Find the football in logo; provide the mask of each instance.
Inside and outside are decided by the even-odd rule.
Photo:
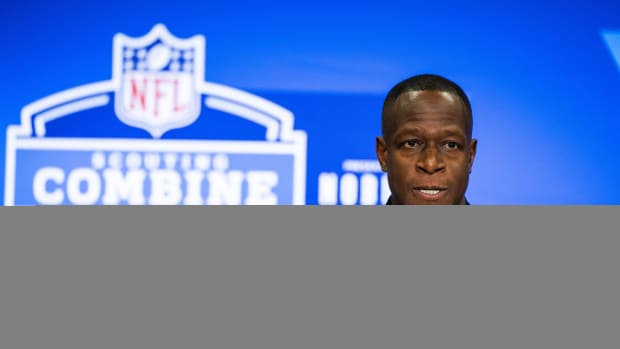
[[[115,109],[117,116],[126,124],[147,130],[153,137],[158,138],[168,130],[187,126],[196,120],[200,112],[200,97],[198,85],[204,79],[204,38],[198,35],[185,41],[172,36],[163,25],[157,25],[147,36],[140,38],[131,38],[122,34],[117,34],[114,39],[114,60],[113,79],[117,86],[117,94]]]

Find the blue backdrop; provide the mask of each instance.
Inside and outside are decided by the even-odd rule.
[[[418,73],[437,73],[458,82],[470,96],[474,113],[474,136],[480,141],[467,196],[473,204],[620,204],[620,155],[618,131],[620,127],[620,3],[596,0],[562,3],[555,1],[531,1],[500,4],[491,1],[451,2],[384,1],[371,4],[343,1],[316,1],[305,3],[290,1],[102,1],[23,1],[0,4],[1,56],[0,114],[1,192],[6,194],[7,139],[5,130],[11,125],[19,125],[23,106],[69,88],[112,79],[113,39],[118,32],[134,38],[144,36],[158,23],[164,24],[172,35],[183,39],[202,34],[206,40],[204,80],[250,93],[281,106],[294,115],[294,130],[305,132],[307,140],[303,170],[305,204],[380,203],[386,194],[381,188],[381,174],[373,167],[375,138],[380,132],[380,111],[384,94],[398,81]],[[68,137],[126,137],[152,141],[153,137],[144,131],[93,119],[78,127],[69,116],[48,129]],[[211,123],[202,114],[192,130],[165,133],[162,139],[215,139],[222,124]],[[234,127],[233,140],[252,139],[255,130]],[[12,197],[31,189],[30,182],[21,183],[17,172]],[[17,153],[18,165],[28,169],[33,156]],[[372,195],[362,189],[364,185],[379,192]],[[52,192],[55,181],[41,187]],[[83,182],[78,190],[87,191]]]

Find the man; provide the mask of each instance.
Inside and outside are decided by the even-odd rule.
[[[477,140],[472,138],[473,117],[470,102],[462,89],[455,83],[441,76],[425,74],[412,77],[399,83],[390,90],[385,99],[382,112],[382,137],[376,137],[376,151],[382,170],[387,173],[391,196],[386,204],[398,205],[406,204],[439,205],[468,204],[465,195],[476,151]]]

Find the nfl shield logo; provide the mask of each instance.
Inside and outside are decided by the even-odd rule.
[[[180,39],[172,35],[164,25],[158,24],[146,36],[134,38],[118,33],[114,38],[113,79],[116,91],[115,111],[119,119],[128,125],[144,129],[155,138],[161,137],[166,131],[187,126],[194,122],[200,113],[200,93],[197,86],[204,80],[204,52],[205,42],[204,37],[197,35],[189,39]]]

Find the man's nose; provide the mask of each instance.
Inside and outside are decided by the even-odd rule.
[[[418,171],[429,174],[431,174],[445,170],[445,166],[440,152],[434,147],[426,147],[421,153],[418,162],[417,167]]]

